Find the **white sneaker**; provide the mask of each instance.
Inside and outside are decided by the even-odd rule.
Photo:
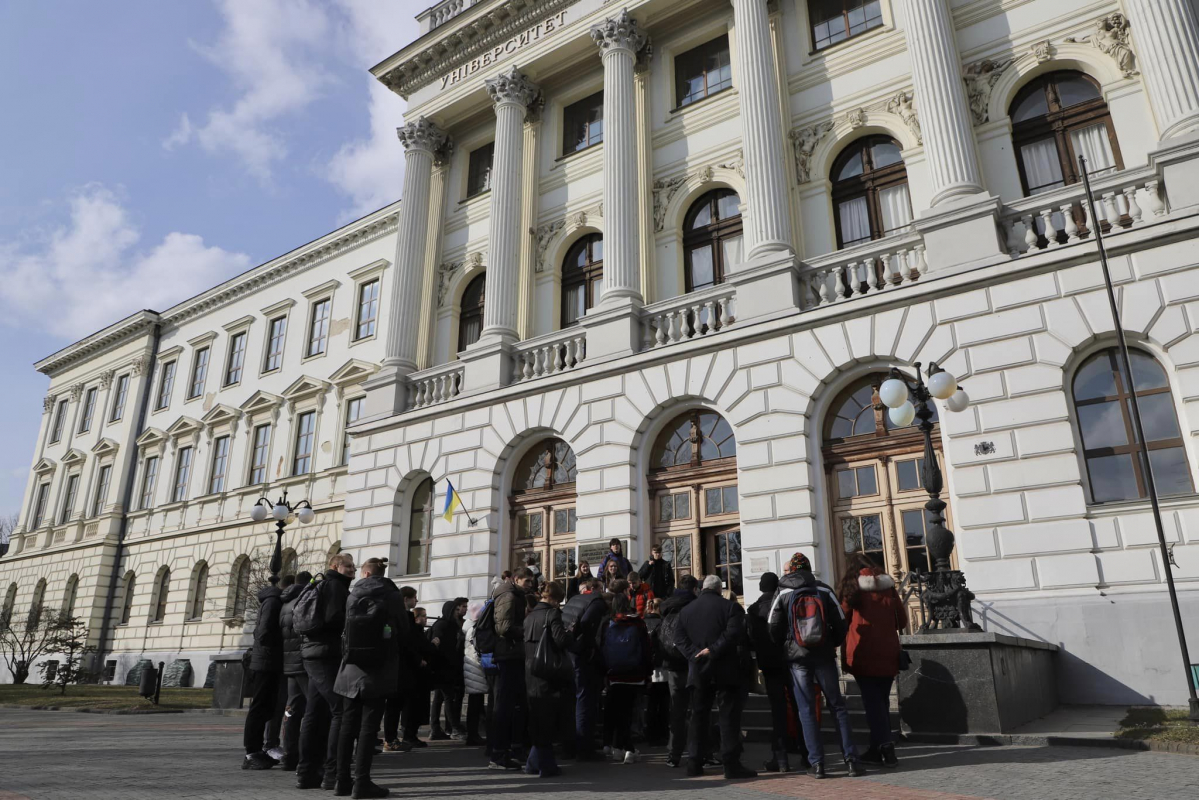
[[[277,762],[282,762],[285,757],[285,753],[281,747],[274,747],[267,751],[266,754]]]
[[[639,751],[631,750],[624,753],[623,763],[627,765],[636,763],[638,760],[640,755]]]

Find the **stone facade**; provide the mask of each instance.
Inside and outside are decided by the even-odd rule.
[[[1160,98],[1162,75],[1195,76],[1176,61],[1198,45],[1193,9],[1183,0],[1126,5],[1036,0],[1015,13],[989,3],[882,0],[868,30],[824,48],[805,0],[634,0],[619,8],[596,0],[441,4],[422,14],[422,37],[373,69],[383,83],[407,97],[405,200],[164,313],[131,318],[38,364],[52,385],[15,549],[0,562],[0,588],[17,583],[16,610],[31,604],[37,575],[47,578],[46,604],[56,605],[70,574],[119,675],[141,657],[206,664],[205,655],[244,646],[245,632],[234,598],[241,563],[271,541],[269,526],[246,521],[263,487],[252,483],[254,430],[272,423],[269,487],[311,499],[319,515],[311,529],[291,529],[287,543],[316,562],[338,541],[358,558],[387,556],[393,579],[416,586],[424,602],[485,594],[491,577],[528,552],[576,558],[615,537],[627,541],[634,562],[682,528],[664,523],[663,492],[686,494],[694,572],[730,569],[726,546],[736,532],[745,601],[753,601],[758,576],[803,549],[830,583],[845,564],[844,521],[864,518],[837,487],[844,454],[828,427],[847,391],[892,366],[937,363],[958,377],[973,401],[961,414],[940,409],[939,439],[958,565],[976,594],[975,617],[988,631],[1059,644],[1059,694],[1064,702],[1179,702],[1186,694],[1148,501],[1100,502],[1091,483],[1072,386],[1083,362],[1117,342],[1097,260],[1094,228],[1104,230],[1124,326],[1136,347],[1162,367],[1191,490],[1162,501],[1185,619],[1199,609],[1199,499],[1194,492],[1199,421],[1199,111],[1197,86]],[[1029,194],[1011,106],[1026,86],[1068,71],[1095,86],[1120,163],[1095,179],[1096,211],[1088,211],[1079,182]],[[836,169],[864,137],[886,137],[901,158],[911,218],[848,246]],[[683,488],[663,478],[658,446],[687,411],[715,413],[735,436],[736,453]],[[59,399],[141,359],[148,365],[130,385],[130,414],[119,424],[49,444]],[[91,473],[108,457],[115,466],[109,508],[31,525],[41,483],[57,498],[71,469]],[[720,207],[721,278],[705,286],[694,266],[698,205],[718,196],[733,199]],[[588,237],[603,236],[606,259],[576,325],[562,307],[577,300],[565,260]],[[566,489],[529,495],[529,465],[548,440],[561,439]],[[902,503],[886,506],[881,560],[901,579],[920,546],[898,534]],[[605,142],[576,148],[564,122],[601,91]],[[378,276],[378,334],[355,341],[361,285]],[[232,337],[249,330],[245,380],[216,390]],[[183,396],[196,349],[211,345],[210,389],[190,405]],[[261,375],[270,319],[289,316],[284,364]],[[303,357],[318,304],[331,294],[327,356]],[[313,411],[315,465],[293,478],[301,417]],[[196,469],[183,501],[168,494],[180,449],[192,445]],[[218,439],[230,435],[228,487],[204,493]],[[115,498],[138,498],[148,459],[159,455],[162,473],[150,508]],[[681,78],[697,47],[718,67],[702,76],[705,96]],[[852,461],[896,478],[894,453],[877,458],[860,438]],[[476,279],[486,284],[477,331],[464,324],[464,297]],[[350,400],[365,399],[344,467],[339,456]],[[178,360],[175,394],[157,411],[154,396],[168,360]],[[198,563],[209,565],[209,608],[194,619]],[[439,519],[448,480],[463,497],[466,514]],[[122,624],[122,585],[128,573],[138,576],[129,622]],[[168,565],[172,574],[165,614],[159,608],[156,579]],[[488,145],[495,149],[486,174],[471,166]],[[526,528],[543,497],[546,529]],[[133,414],[135,394],[148,404],[144,421]],[[715,512],[702,482],[717,483]]]

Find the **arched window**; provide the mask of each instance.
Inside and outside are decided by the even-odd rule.
[[[597,304],[601,297],[603,272],[603,238],[601,234],[590,234],[577,241],[568,252],[563,262],[561,278],[562,286],[562,306],[561,323],[564,328],[575,324],[586,312]]]
[[[232,618],[245,618],[250,589],[251,565],[249,557],[242,555],[234,564],[231,574],[231,596],[228,616]]]
[[[44,608],[44,597],[46,589],[46,580],[43,578],[37,582],[33,595],[30,611],[30,626],[36,625],[41,619]]]
[[[417,487],[412,499],[405,575],[428,574],[430,567],[429,563],[434,517],[435,486],[432,478],[426,478]]]
[[[1091,356],[1080,367],[1073,380],[1073,398],[1083,445],[1092,501],[1098,503],[1140,499],[1148,496],[1145,478],[1145,463],[1138,457],[1130,406],[1130,383],[1120,364],[1117,348],[1109,348]],[[1152,470],[1158,494],[1164,496],[1187,494],[1193,491],[1192,477],[1167,376],[1158,361],[1143,351],[1129,350],[1135,389]]]
[[[717,573],[740,597],[743,593],[735,437],[730,424],[718,413],[703,409],[695,409],[681,413],[670,421],[658,436],[651,451],[649,482],[652,504],[653,539],[663,547],[663,559],[672,564],[677,579],[687,574]]]
[[[860,553],[898,579],[908,572],[928,572],[932,567],[925,543],[928,515],[924,508],[929,496],[923,487],[924,439],[915,422],[903,428],[894,427],[876,391],[888,375],[876,372],[851,383],[836,396],[825,415],[822,428],[823,444],[822,452],[826,473],[826,492],[829,502],[831,539],[835,573],[839,577],[846,568],[849,556]],[[941,462],[939,427],[934,427],[932,438],[937,458]],[[921,609],[915,604],[909,610],[918,627]],[[935,404],[933,422],[938,425]]]
[[[0,628],[4,627],[11,621],[14,609],[18,588],[17,583],[13,582],[9,586],[6,592],[2,607],[0,607]]]
[[[125,575],[121,616],[120,619],[120,624],[128,624],[130,620],[136,589],[136,576],[134,572],[130,571]]]
[[[716,189],[701,196],[689,209],[684,222],[684,253],[686,288],[688,292],[723,283],[732,267],[743,260],[743,230],[739,196],[730,189]]]
[[[195,567],[194,574],[192,599],[188,614],[189,620],[198,620],[203,617],[208,585],[209,571],[207,563],[202,561]]]
[[[553,438],[539,442],[523,456],[516,468],[510,500],[512,519],[512,565],[523,565],[532,556],[547,579],[564,580],[572,575],[579,556],[576,546],[576,497],[577,466],[574,452],[564,440]],[[594,575],[598,567],[597,561],[590,564]]]
[[[485,274],[480,274],[470,281],[463,293],[460,308],[458,343],[458,350],[461,351],[474,344],[479,340],[482,330],[485,299]]]
[[[836,208],[835,223],[838,247],[842,248],[891,235],[911,224],[912,216],[906,171],[899,143],[887,136],[868,136],[854,142],[844,149],[835,162],[831,173],[833,201]]]
[[[1091,174],[1122,169],[1123,165],[1111,116],[1096,81],[1080,72],[1059,71],[1043,75],[1033,80],[1019,92],[1009,109],[1020,177],[1027,197],[1080,181],[1077,156],[1085,155]]]
[[[78,574],[72,574],[67,580],[61,612],[63,618],[68,620],[74,617],[74,613],[77,597],[79,578]]]
[[[169,593],[170,579],[170,569],[164,566],[160,571],[155,588],[155,595],[151,621],[157,623],[164,621],[166,612]]]

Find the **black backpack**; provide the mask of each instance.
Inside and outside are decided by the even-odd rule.
[[[665,660],[673,662],[686,662],[686,657],[678,648],[676,642],[677,633],[681,624],[681,611],[676,611],[665,616],[657,632],[659,642],[662,654]]]
[[[351,595],[347,604],[346,621],[344,632],[344,662],[367,669],[381,666],[386,658],[385,642],[392,635],[386,608],[380,600],[367,596]]]
[[[494,653],[498,638],[495,627],[494,597],[487,600],[483,610],[474,628],[473,633],[476,651],[481,655],[486,655]]]
[[[322,587],[325,581],[314,579],[303,588],[294,601],[292,609],[292,630],[297,634],[304,636],[310,636],[321,633],[325,626],[324,604]]]

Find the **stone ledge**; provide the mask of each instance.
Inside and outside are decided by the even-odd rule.
[[[1059,650],[1058,645],[1046,642],[987,631],[981,632],[947,633],[920,634],[900,636],[901,642],[904,647],[925,645],[942,647],[948,645],[958,645],[962,646],[992,644],[1047,650],[1054,652]]]

